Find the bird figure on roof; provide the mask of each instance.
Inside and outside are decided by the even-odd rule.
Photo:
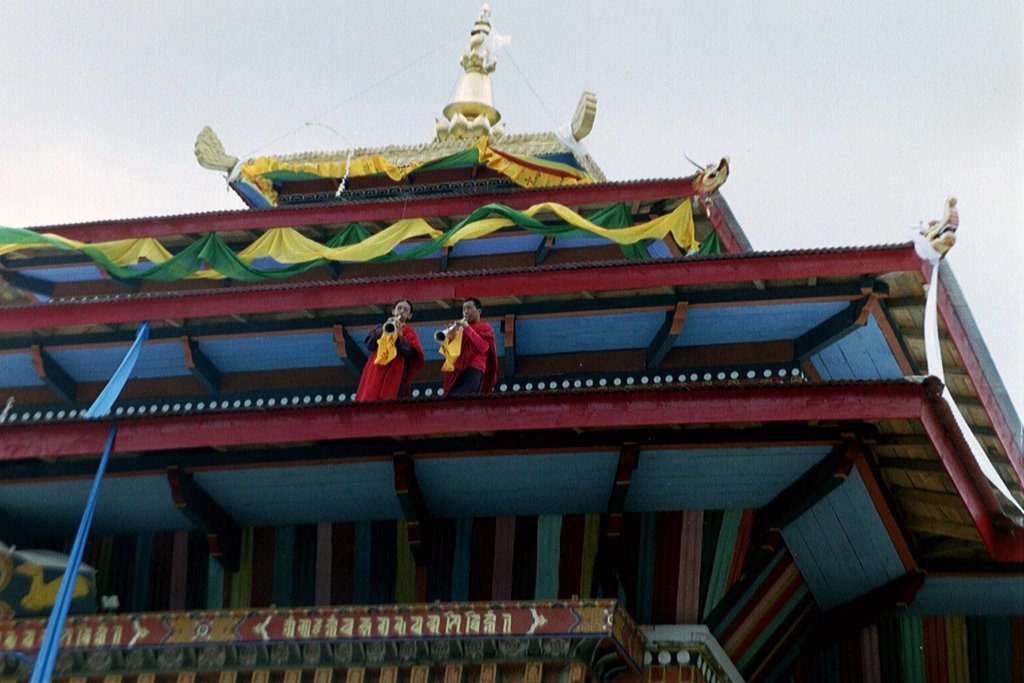
[[[940,258],[944,258],[946,254],[954,245],[956,241],[956,233],[959,222],[959,217],[957,207],[957,201],[955,197],[948,197],[942,219],[929,221],[927,225],[919,231],[925,237],[933,250],[939,254]]]
[[[725,156],[716,164],[707,164],[695,178],[693,182],[694,191],[698,194],[706,195],[715,191],[722,186],[728,177],[729,169],[729,158]]]
[[[195,156],[202,167],[212,170],[226,172],[231,171],[238,162],[238,158],[227,154],[222,143],[216,134],[209,126],[205,126],[198,135],[194,147]]]

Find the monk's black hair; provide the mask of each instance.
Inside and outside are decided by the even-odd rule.
[[[404,302],[408,304],[410,309],[410,314],[414,313],[414,308],[413,303],[408,299],[402,298],[395,301],[390,309],[393,311],[395,306],[396,306],[400,303]]]
[[[473,303],[477,309],[482,310],[482,304],[480,299],[473,297],[470,297],[463,300],[466,301],[473,302]]]

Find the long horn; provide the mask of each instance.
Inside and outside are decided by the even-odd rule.
[[[462,320],[453,322],[444,328],[435,331],[434,336],[435,340],[439,343],[443,343],[450,332],[458,326],[460,322],[465,324],[466,320],[464,317]]]

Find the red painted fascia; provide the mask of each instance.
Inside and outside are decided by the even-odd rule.
[[[472,399],[432,399],[275,410],[121,419],[114,453],[141,453],[166,450],[341,440],[396,436],[434,436],[465,432],[468,425],[485,425],[488,431],[515,432],[525,430],[572,429],[674,425],[725,425],[758,422],[859,420],[917,418],[926,399],[921,385],[909,383],[828,384],[686,389],[628,390],[595,390],[569,393],[518,395],[508,394]],[[0,432],[0,460],[94,456],[102,450],[108,427],[103,421],[54,424],[6,425]]]
[[[568,206],[668,199],[687,199],[693,196],[693,177],[688,178],[582,185],[459,196],[434,197],[326,205],[292,206],[163,217],[112,220],[78,224],[31,227],[34,232],[53,233],[77,240],[91,242],[185,234],[192,234],[314,225],[397,220],[413,217],[465,216],[489,203],[498,203],[520,210],[542,202],[557,202]]]
[[[342,280],[290,285],[241,286],[188,292],[156,293],[72,302],[56,302],[7,308],[0,317],[0,331],[35,330],[75,325],[111,324],[141,321],[269,313],[296,310],[364,306],[408,296],[413,291],[417,301],[558,294],[575,292],[723,284],[764,280],[806,279],[817,276],[843,276],[920,270],[921,262],[908,244],[868,249],[693,258],[644,263],[588,264],[510,271],[483,271],[349,281]]]
[[[970,448],[959,429],[953,416],[941,395],[941,389],[936,390],[937,381],[928,391],[927,400],[922,404],[921,423],[937,454],[993,558],[1001,562],[1024,562],[1024,530],[1006,518],[988,482],[971,454]]]
[[[944,322],[967,372],[971,379],[983,408],[991,423],[1001,444],[1006,452],[1019,486],[1024,486],[1024,454],[1020,450],[1012,430],[1007,422],[972,346],[970,339],[949,297],[944,282],[940,279],[938,307]]]
[[[724,248],[726,253],[733,254],[742,253],[746,251],[737,239],[728,220],[720,206],[713,197],[702,197],[701,202],[705,212],[721,243]]]

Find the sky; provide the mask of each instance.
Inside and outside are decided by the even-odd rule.
[[[681,177],[694,171],[686,157],[705,163],[729,154],[731,174],[722,191],[756,250],[904,243],[914,225],[940,217],[946,196],[957,196],[961,220],[957,244],[948,258],[1019,414],[1024,404],[1024,12],[1020,0],[823,3],[807,0],[698,3],[585,0],[491,0],[493,30],[511,40],[495,54],[494,99],[509,133],[551,131],[569,123],[581,90],[594,91],[599,99],[595,128],[584,144],[610,180]],[[205,124],[214,128],[230,154],[240,157],[427,142],[460,72],[458,62],[481,3],[472,0],[255,2],[118,0],[100,3],[11,0],[0,4],[0,86],[6,91],[0,110],[0,225],[19,227],[245,208],[218,174],[198,167],[193,154],[194,137]]]

